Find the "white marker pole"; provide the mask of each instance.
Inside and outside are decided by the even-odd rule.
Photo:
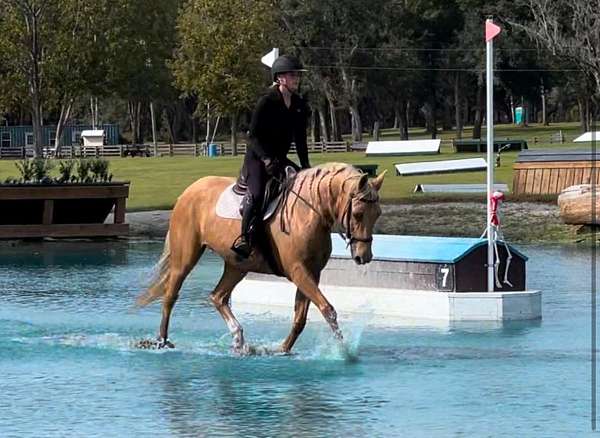
[[[494,65],[493,50],[493,38],[500,33],[500,28],[494,24],[492,19],[487,19],[485,24],[486,44],[486,75],[487,109],[486,117],[487,129],[487,237],[488,241],[487,262],[487,278],[488,292],[494,292],[494,244],[493,227],[491,222],[492,214],[491,198],[493,193],[494,183],[494,161],[493,102],[493,69]]]

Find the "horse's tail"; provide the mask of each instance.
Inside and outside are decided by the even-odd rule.
[[[155,265],[153,275],[147,290],[136,299],[137,306],[141,307],[145,306],[162,297],[165,293],[166,284],[169,278],[170,262],[170,256],[171,254],[169,242],[169,233],[167,233],[164,246],[163,252],[157,264]]]

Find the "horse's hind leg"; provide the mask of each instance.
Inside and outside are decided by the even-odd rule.
[[[245,277],[246,273],[238,270],[237,268],[225,263],[223,275],[213,292],[210,294],[210,298],[215,307],[224,319],[233,338],[233,349],[239,352],[243,351],[244,345],[243,329],[233,314],[230,307],[230,300],[231,294],[235,286]]]
[[[283,352],[288,353],[292,348],[298,337],[302,332],[306,323],[307,315],[310,304],[310,300],[298,289],[296,293],[294,311],[294,318],[292,328],[290,333],[283,343],[281,349]]]
[[[173,244],[172,234],[171,236],[171,255],[169,269],[169,276],[162,305],[162,316],[158,344],[159,348],[166,347],[173,348],[174,346],[168,339],[168,332],[170,319],[173,307],[178,298],[180,289],[184,280],[196,264],[204,251],[206,247],[200,246],[196,243],[196,239],[179,239],[177,243]]]

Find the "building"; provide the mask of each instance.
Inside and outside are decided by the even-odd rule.
[[[26,146],[33,146],[33,127],[31,126],[0,126],[0,149],[28,147]],[[71,125],[64,128],[62,136],[62,146],[80,145],[81,131],[93,129],[91,125]],[[118,124],[103,124],[96,128],[104,130],[105,135],[104,144],[109,145],[114,145],[119,144],[120,133]],[[43,147],[54,147],[56,132],[56,125],[47,125],[43,127]]]

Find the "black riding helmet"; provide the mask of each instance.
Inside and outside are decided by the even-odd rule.
[[[273,63],[271,68],[272,78],[275,83],[278,74],[289,72],[305,72],[307,71],[303,66],[299,59],[293,56],[289,55],[282,55],[277,58]]]

